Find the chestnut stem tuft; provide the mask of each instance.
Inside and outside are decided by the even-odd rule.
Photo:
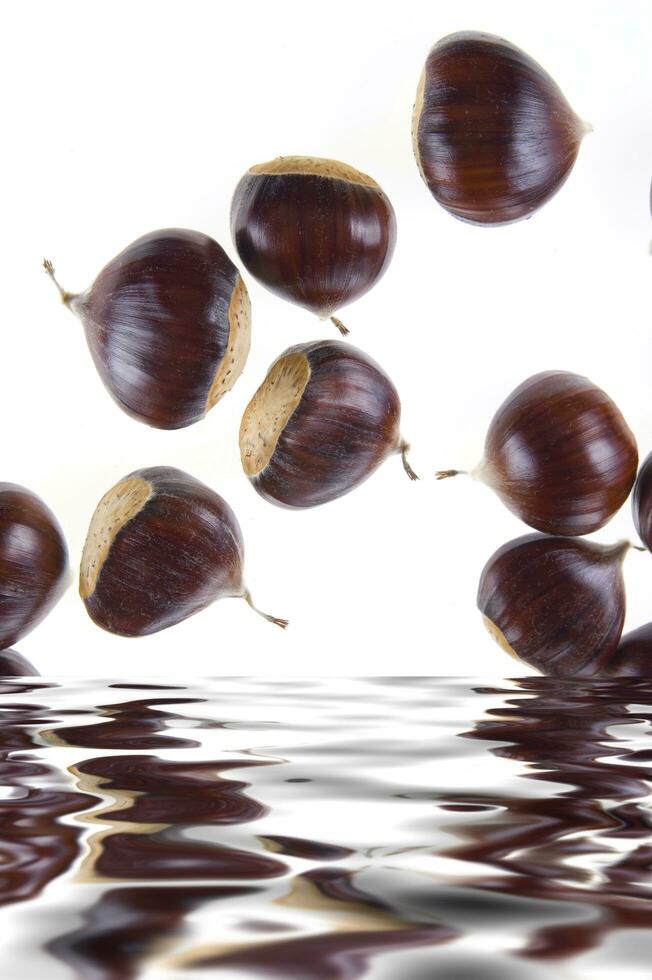
[[[251,594],[247,588],[241,595],[245,600],[252,610],[269,622],[275,624],[285,630],[289,624],[289,621],[285,619],[275,617],[260,610],[253,602]]]
[[[397,452],[401,454],[401,456],[403,467],[410,480],[415,481],[420,479],[412,468],[407,458],[407,454],[410,449],[410,444],[402,439],[397,448]]]
[[[342,336],[346,336],[350,334],[350,330],[343,324],[341,320],[334,316],[330,316],[330,320],[337,328]]]
[[[70,302],[74,297],[76,295],[71,293],[62,288],[55,275],[55,270],[51,261],[47,259],[44,259],[42,264],[45,271],[56,287],[59,292],[61,300],[66,306],[70,306]]]
[[[437,480],[441,480],[457,476],[458,475],[467,475],[468,471],[459,470],[455,469],[450,469],[446,470],[441,470],[436,472],[435,475]]]

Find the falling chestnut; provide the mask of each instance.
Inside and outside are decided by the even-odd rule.
[[[229,391],[243,370],[250,348],[250,305],[247,290],[237,269],[217,242],[198,231],[171,229],[152,232],[136,240],[104,267],[88,291],[74,296],[58,284],[52,264],[46,259],[43,266],[58,287],[63,303],[81,319],[94,363],[109,393],[127,414],[153,427],[175,430],[200,420]]]
[[[635,482],[632,503],[633,518],[638,535],[647,549],[652,551],[652,454],[650,452],[642,464]]]
[[[54,606],[65,590],[68,567],[67,549],[61,528],[52,512],[39,497],[24,487],[9,483],[0,483],[0,650],[4,650],[26,635],[39,624]]]
[[[392,257],[396,238],[396,219],[391,203],[376,181],[347,164],[328,159],[300,156],[285,156],[250,168],[240,180],[234,193],[231,210],[232,235],[240,257],[250,273],[272,292],[332,321],[344,335],[349,331],[333,314],[368,291],[384,273]]]
[[[123,636],[142,636],[173,626],[222,597],[243,597],[253,609],[266,619],[282,627],[287,626],[287,621],[263,613],[255,607],[243,579],[244,545],[241,531],[235,515],[225,500],[207,486],[181,470],[169,467],[152,467],[135,471],[119,482],[102,497],[92,518],[83,551],[80,572],[80,594],[91,618],[99,627]]]
[[[586,378],[569,372],[547,371],[530,377],[511,393],[494,415],[486,435],[484,458],[471,474],[494,490],[507,507],[528,525],[541,531],[558,535],[583,535],[601,528],[624,503],[634,483],[638,458],[635,439],[618,408],[605,392]],[[453,476],[466,471],[444,470],[437,473],[438,480]]]
[[[477,604],[491,635],[506,652],[545,674],[562,677],[599,674],[612,656],[620,640],[625,614],[625,595],[621,561],[631,545],[626,541],[609,547],[591,541],[538,534],[529,534],[511,541],[497,550],[484,567],[479,584]]]
[[[652,623],[647,623],[623,636],[615,652],[606,664],[602,672],[605,676],[618,677],[652,677]]]
[[[530,216],[558,191],[572,170],[583,136],[591,129],[575,115],[556,83],[531,57],[503,38],[477,32],[459,32],[443,38],[430,50],[417,90],[412,129],[414,154],[422,177],[437,202],[457,218],[476,224],[505,224]]]
[[[289,348],[272,364],[265,379],[247,406],[241,422],[239,440],[242,463],[245,473],[259,494],[274,503],[291,508],[306,508],[331,501],[357,487],[390,455],[400,453],[408,477],[417,479],[406,458],[409,447],[400,434],[400,400],[394,385],[378,364],[360,350],[339,341],[328,340],[302,344]]]

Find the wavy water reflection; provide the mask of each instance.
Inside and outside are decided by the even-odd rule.
[[[0,896],[6,925],[0,934],[0,957],[7,980],[78,977],[88,980],[201,976],[293,978],[316,980],[463,978],[514,980],[567,978],[648,977],[652,946],[652,796],[650,792],[652,683],[633,679],[575,682],[534,678],[500,682],[423,678],[320,680],[212,679],[181,683],[55,681],[5,678],[0,683]]]

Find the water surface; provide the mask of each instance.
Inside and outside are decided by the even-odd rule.
[[[240,978],[418,980],[533,980],[649,977],[652,958],[652,795],[650,791],[652,683],[641,681],[562,682],[538,678],[504,681],[440,678],[313,679],[215,678],[184,682],[85,681],[10,678],[0,682],[0,901],[4,927],[0,931],[3,980]]]

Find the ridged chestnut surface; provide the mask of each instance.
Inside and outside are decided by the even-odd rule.
[[[300,305],[324,318],[366,293],[384,273],[393,253],[396,236],[396,219],[391,203],[376,181],[347,164],[321,158],[289,156],[251,167],[241,179],[234,193],[231,211],[232,235],[241,259],[249,272],[274,293]],[[347,329],[334,317],[336,326],[344,333]]]
[[[485,565],[479,584],[477,604],[490,633],[506,652],[545,674],[562,677],[566,676],[599,674],[617,647],[621,635],[625,613],[625,595],[622,571],[622,560],[630,545],[624,542],[611,546],[603,546],[592,541],[536,534],[530,534],[511,541],[498,549]]]
[[[156,632],[176,624],[222,597],[242,597],[254,608],[243,578],[244,545],[240,528],[233,511],[217,493],[185,472],[171,467],[152,467],[136,471],[123,479],[104,495],[92,518],[83,552],[80,573],[80,594],[93,621],[108,631],[126,636],[140,636]],[[288,623],[262,613],[265,618],[282,626]]]
[[[527,54],[501,37],[475,32],[460,32],[441,39],[430,51],[418,87],[413,116],[413,146],[420,173],[435,199],[450,213],[465,221],[478,224],[502,224],[528,217],[554,195],[568,177],[576,158],[582,137],[590,129],[576,116],[553,79]]]
[[[67,550],[62,531],[54,515],[40,498],[24,487],[8,483],[0,483],[0,650],[4,650],[31,631],[47,614],[59,599],[65,588],[68,565]]]
[[[60,290],[63,301],[82,321],[91,355],[104,384],[117,403],[131,416],[156,428],[177,429],[199,421],[233,385],[244,368],[250,345],[250,306],[247,290],[235,266],[217,242],[198,231],[171,229],[149,233],[132,243],[103,269],[87,292],[73,296],[58,285],[51,262],[43,263]]]
[[[623,636],[615,652],[606,664],[602,672],[605,676],[622,677],[652,677],[652,623],[647,623]]]
[[[546,533],[571,536],[587,534],[602,527],[627,499],[635,480],[638,457],[635,439],[618,408],[605,392],[586,378],[569,372],[549,371],[532,376],[513,391],[494,415],[487,433],[483,460],[472,474],[494,490],[509,509],[530,526]],[[436,474],[441,479],[463,471],[445,470]]]
[[[347,344],[329,340],[302,344],[289,348],[272,365],[265,379],[246,409],[241,422],[239,439],[242,465],[252,484],[263,497],[277,504],[294,508],[312,507],[333,500],[358,486],[390,455],[400,453],[407,473],[413,479],[417,478],[406,461],[407,444],[400,435],[400,401],[396,389],[384,371],[366,354]]]
[[[634,487],[632,502],[633,519],[640,538],[647,549],[652,551],[652,453],[649,453],[641,466]]]

